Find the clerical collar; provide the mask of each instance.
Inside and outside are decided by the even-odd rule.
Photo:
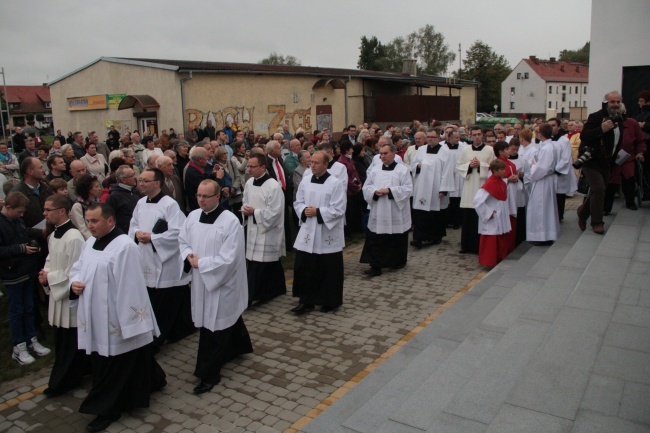
[[[152,198],[151,199],[147,197],[146,203],[152,203],[154,204],[159,202],[166,194],[161,190],[157,195]]]
[[[129,191],[131,191],[133,188],[133,186],[122,183],[118,183],[118,187],[119,186]]]
[[[459,143],[458,143],[454,145],[447,143],[446,143],[449,149],[452,150],[457,150],[459,147]]]
[[[511,156],[513,155],[509,156],[509,159],[513,160],[514,159],[518,159],[519,155],[518,154],[513,156]]]
[[[477,147],[477,146],[472,145],[472,149],[475,151],[482,151],[485,146],[485,144],[481,144],[481,145]]]
[[[206,224],[213,224],[218,218],[224,210],[224,206],[219,205],[213,209],[207,212],[202,211],[200,215],[199,222]]]
[[[331,160],[328,164],[328,169],[331,168],[336,161],[335,160]]]
[[[263,185],[269,178],[270,180],[270,176],[266,171],[262,176],[253,180],[253,185],[258,187]]]
[[[390,165],[386,165],[382,164],[382,170],[389,171],[393,171],[397,165],[397,162],[395,161],[393,161]]]
[[[311,183],[322,184],[324,184],[326,180],[330,175],[330,173],[329,172],[325,172],[322,176],[318,177],[316,175],[312,175]]]
[[[431,146],[427,145],[427,154],[437,154],[439,151],[442,145],[438,144],[434,146]]]
[[[68,230],[75,228],[70,219],[69,218],[66,222],[56,227],[53,233],[53,235],[56,239],[60,239]]]
[[[123,234],[122,230],[115,226],[114,228],[101,238],[96,239],[94,243],[92,248],[96,250],[102,251],[117,237]]]

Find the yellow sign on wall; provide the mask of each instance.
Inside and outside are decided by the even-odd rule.
[[[118,108],[120,103],[126,96],[126,94],[109,94],[107,95],[108,99],[108,108],[112,109],[116,109]]]
[[[79,97],[67,98],[69,111],[78,111],[91,110],[108,109],[107,95],[103,95],[99,95]]]

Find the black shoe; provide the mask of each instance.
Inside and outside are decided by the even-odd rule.
[[[422,246],[422,241],[416,240],[414,240],[410,242],[410,245],[415,247],[417,248],[421,248]]]
[[[393,270],[398,270],[403,269],[406,265],[406,263],[401,263],[403,264],[396,265],[391,267],[390,269]]]
[[[321,312],[325,313],[337,310],[339,308],[337,307],[332,307],[324,305],[323,305],[320,310]]]
[[[639,209],[638,208],[636,204],[635,203],[631,203],[633,204],[627,206],[627,209],[635,211]]]
[[[363,271],[364,273],[365,274],[371,277],[379,276],[383,273],[382,272],[380,268],[376,268],[372,267]]]
[[[88,432],[99,432],[104,430],[110,426],[114,422],[120,419],[120,414],[115,414],[117,415],[105,416],[99,415],[91,422],[84,428]]]
[[[437,238],[433,239],[430,243],[429,241],[429,245],[437,245],[441,243],[442,242],[442,238]]]
[[[309,305],[300,303],[296,308],[291,309],[291,312],[295,314],[296,315],[301,315],[305,313],[314,309],[314,305]]]
[[[214,385],[210,383],[202,382],[200,384],[193,389],[193,393],[199,395],[197,394],[202,394],[210,391],[213,389]]]
[[[457,253],[462,254],[470,254],[471,252],[467,250],[462,249]]]
[[[453,227],[451,227],[455,230],[458,230],[460,227],[460,225],[453,225]]]
[[[67,390],[55,390],[49,387],[43,390],[43,395],[47,396],[45,397],[47,398],[51,398],[59,396],[64,394],[69,391]]]

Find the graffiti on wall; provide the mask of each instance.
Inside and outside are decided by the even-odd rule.
[[[263,130],[270,136],[285,124],[289,126],[290,132],[294,133],[298,128],[302,128],[306,132],[312,132],[312,118],[311,107],[301,109],[287,110],[286,105],[274,105],[267,105],[267,111],[268,117],[261,119],[259,117],[254,119],[255,107],[227,107],[217,111],[209,111],[205,112],[197,109],[188,109],[185,111],[186,125],[193,124],[198,124],[200,128],[204,128],[207,124],[207,120],[211,120],[216,129],[223,129],[226,121],[231,124],[238,123],[239,129],[247,132],[251,129],[257,133],[264,133]]]

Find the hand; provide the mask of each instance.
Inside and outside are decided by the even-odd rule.
[[[222,167],[220,166],[219,165],[216,169],[216,177],[217,179],[221,179],[223,178],[225,173]]]
[[[379,196],[389,195],[387,194],[390,192],[389,188],[383,188],[381,189],[377,189],[375,193]]]
[[[640,162],[644,162],[645,158],[644,159],[644,154],[641,152],[636,155],[636,159],[640,161]]]
[[[638,122],[639,126],[642,128],[646,127],[645,126],[645,123],[647,122]]]
[[[242,207],[241,211],[244,215],[249,216],[253,215],[255,210],[253,207],[246,205]]]
[[[305,215],[308,217],[313,217],[317,216],[317,208],[313,206],[308,206],[310,207],[305,208]]]
[[[43,269],[39,272],[38,279],[39,283],[43,285],[47,285],[48,282],[47,279],[48,272]]]
[[[603,132],[606,133],[612,130],[615,126],[613,122],[611,120],[607,119],[608,120],[604,120],[601,126]]]
[[[417,166],[417,169],[421,169],[421,164],[420,162]]]
[[[516,174],[514,174],[509,177],[508,178],[508,182],[513,183],[517,183],[519,179],[519,176]]]
[[[480,163],[477,158],[473,158],[470,162],[470,167],[475,168],[480,166]]]
[[[230,188],[226,187],[225,186],[222,190],[222,197],[228,198],[230,195]]]
[[[198,268],[199,266],[199,258],[193,254],[189,254],[187,257],[188,260],[190,264],[193,268]]]
[[[85,288],[85,284],[77,281],[76,281],[71,284],[71,289],[74,294],[78,295],[78,296],[82,294]]]
[[[26,254],[34,254],[39,252],[40,250],[40,248],[38,247],[33,247],[26,245]]]
[[[151,233],[147,232],[140,231],[136,231],[135,235],[138,242],[146,244],[151,242]]]
[[[438,194],[438,198],[441,199],[442,199],[446,196],[445,193],[441,192]]]

